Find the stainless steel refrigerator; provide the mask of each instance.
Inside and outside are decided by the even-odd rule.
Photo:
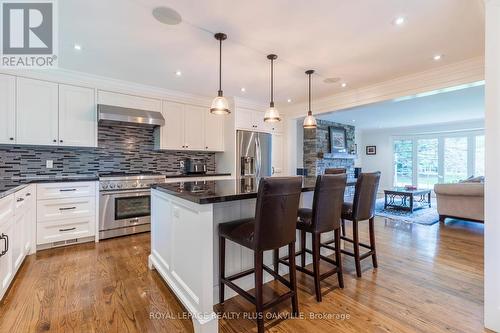
[[[237,177],[250,184],[263,177],[268,177],[272,175],[272,168],[271,164],[272,152],[272,135],[265,133],[238,130],[236,135],[237,139],[237,149],[236,153],[237,163],[237,170],[236,168]]]

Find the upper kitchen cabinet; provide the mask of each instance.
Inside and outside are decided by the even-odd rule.
[[[41,145],[59,145],[58,132],[58,84],[50,82],[23,78],[17,77],[17,94],[16,131],[17,135],[16,139],[16,143],[20,144]]]
[[[160,99],[149,98],[131,95],[98,90],[98,104],[117,106],[127,108],[161,112],[162,104]]]
[[[59,141],[60,145],[90,147],[97,146],[96,140],[97,120],[97,116],[95,104],[95,93],[94,89],[80,87],[67,85],[59,85]]]
[[[7,144],[15,142],[15,116],[16,108],[15,110],[16,88],[16,78],[13,76],[0,74],[0,144]]]
[[[211,151],[220,152],[224,151],[224,122],[225,116],[216,115],[206,112],[205,113],[205,146],[206,150]]]
[[[205,114],[209,112],[206,108],[190,105],[185,105],[184,110],[184,138],[185,148],[191,150],[207,150],[205,143],[205,131],[206,127],[205,122]]]
[[[185,149],[184,136],[185,121],[184,116],[184,104],[163,101],[163,111],[162,113],[165,119],[165,125],[160,128],[160,137],[155,138],[156,148],[171,150],[178,150]]]
[[[258,111],[244,108],[238,108],[235,115],[236,119],[236,128],[245,130],[267,132],[268,130],[264,121],[265,112]]]
[[[157,149],[172,150],[181,150],[204,151],[216,152],[224,150],[224,116],[219,116],[211,115],[206,107],[178,103],[174,102],[164,101],[162,113],[165,119],[165,125],[161,127],[155,140],[155,146]]]

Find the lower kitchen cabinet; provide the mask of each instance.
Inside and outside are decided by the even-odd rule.
[[[23,189],[0,200],[0,299],[2,299],[12,280],[26,257],[32,249],[33,233],[32,231],[35,226],[35,194],[35,186],[31,185]]]
[[[36,225],[37,247],[41,249],[56,246],[60,246],[85,240],[90,237],[95,237],[96,231],[96,220],[97,216],[96,209],[96,182],[70,182],[68,183],[45,183],[37,185],[37,212]]]

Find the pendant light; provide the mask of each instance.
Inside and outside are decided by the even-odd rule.
[[[274,101],[274,93],[273,95],[274,87],[274,80],[273,82],[274,72],[273,64],[275,59],[277,59],[277,55],[273,54],[268,54],[267,59],[271,60],[271,98],[270,105],[269,109],[265,112],[264,121],[267,122],[277,122],[281,120],[279,113],[279,111],[275,108]]]
[[[317,127],[317,123],[315,118],[312,114],[311,107],[311,76],[314,72],[314,70],[308,70],[304,73],[307,74],[309,78],[308,77],[309,85],[308,83],[309,93],[309,106],[307,115],[303,123],[303,128],[308,129],[313,129]]]
[[[219,86],[218,95],[213,101],[210,109],[210,113],[217,115],[226,115],[230,113],[228,100],[223,96],[222,85],[221,83],[222,79],[222,41],[227,39],[227,35],[223,33],[217,33],[214,35],[215,39],[219,41]]]

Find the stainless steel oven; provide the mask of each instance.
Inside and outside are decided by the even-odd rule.
[[[114,176],[100,177],[100,204],[99,233],[100,239],[115,237],[142,232],[150,231],[150,219],[151,203],[150,188],[151,184],[164,182],[166,177],[155,175],[140,175],[132,176],[128,175],[126,176]]]

